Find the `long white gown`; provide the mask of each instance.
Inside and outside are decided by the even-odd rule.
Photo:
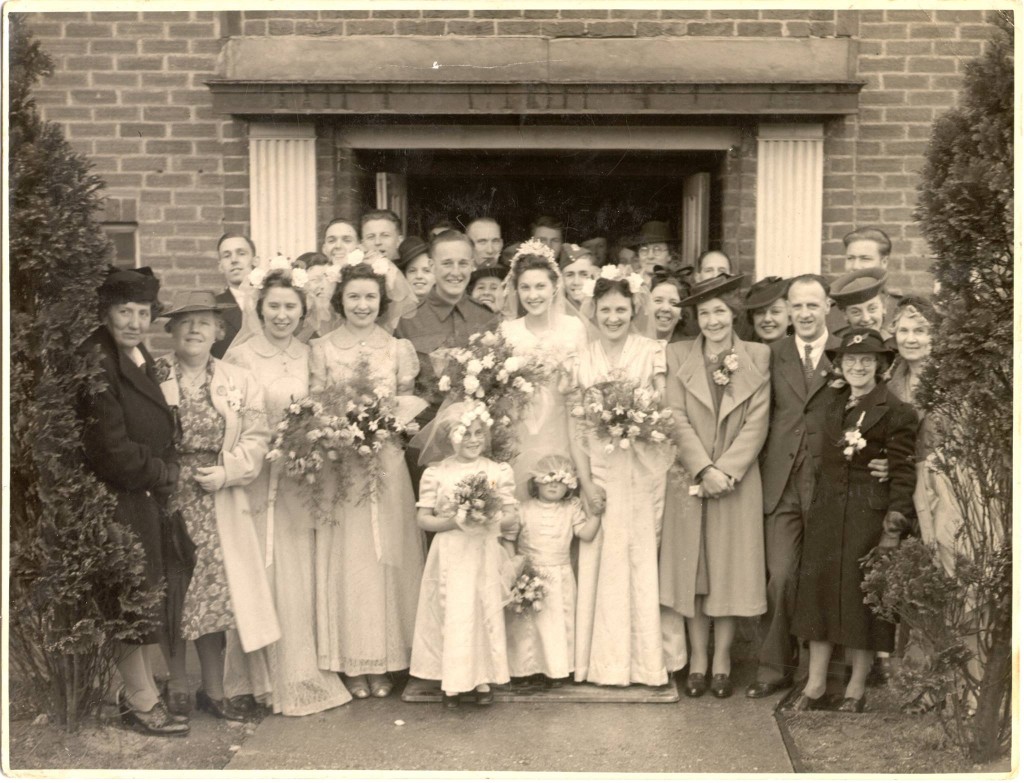
[[[663,656],[660,623],[657,539],[662,514],[667,469],[670,461],[657,454],[637,455],[631,450],[618,449],[606,455],[603,442],[592,436],[587,437],[593,480],[608,493],[600,531],[592,542],[580,542],[576,628],[575,679],[606,685],[627,685],[634,683],[663,686],[668,680]],[[589,343],[578,362],[577,383],[583,389],[612,378],[632,379],[650,390],[655,376],[667,372],[664,343],[630,333],[618,360],[613,364],[607,356],[599,339]]]
[[[275,593],[275,601],[282,634],[280,640],[267,648],[245,655],[236,643],[236,634],[229,634],[225,692],[231,695],[250,692],[259,694],[263,688],[272,687],[273,712],[293,716],[308,715],[347,703],[352,698],[337,674],[318,668],[315,622],[314,576],[315,538],[314,526],[298,485],[282,473],[277,465],[268,462],[259,477],[247,488],[261,544],[270,549],[271,559],[268,576]],[[269,423],[273,427],[282,420],[287,405],[308,395],[310,349],[295,338],[285,350],[277,349],[261,334],[228,350],[224,360],[250,370],[263,386]],[[265,650],[269,667],[269,676],[259,656]],[[270,534],[267,538],[272,496],[274,500]]]
[[[525,317],[503,322],[500,327],[501,332],[512,346],[516,355],[541,360],[552,372],[549,382],[535,389],[533,398],[517,428],[518,454],[511,463],[516,481],[516,497],[521,502],[528,498],[526,483],[529,469],[539,458],[549,454],[557,454],[570,458],[568,421],[566,410],[566,393],[570,385],[572,369],[587,343],[586,331],[580,319],[569,315],[553,315],[549,326],[542,331],[534,331],[527,327]]]
[[[367,480],[360,475],[352,476],[350,498],[334,509],[337,524],[320,526],[317,531],[316,592],[319,667],[353,676],[403,670],[409,666],[419,588],[424,560],[424,537],[415,522],[415,502],[409,473],[402,450],[389,444],[379,452],[385,479],[379,498],[360,502],[358,492]],[[391,394],[410,395],[420,365],[411,342],[393,337],[378,326],[366,339],[354,337],[344,324],[327,336],[311,341],[311,390],[316,391],[348,383],[364,358],[369,360],[375,387],[385,386]]]

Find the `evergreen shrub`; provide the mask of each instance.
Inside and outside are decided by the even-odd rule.
[[[146,625],[146,612],[160,597],[144,588],[141,544],[129,529],[112,521],[114,498],[86,467],[82,453],[79,402],[99,385],[99,356],[82,351],[82,343],[98,325],[97,290],[111,257],[110,244],[95,219],[103,183],[90,170],[90,163],[69,146],[59,126],[41,120],[30,92],[36,80],[52,73],[52,62],[33,39],[17,13],[11,15],[9,92],[10,226],[10,428],[11,476],[10,629],[9,644],[13,708],[46,710],[57,724],[73,732],[104,697],[118,640],[137,637]]]

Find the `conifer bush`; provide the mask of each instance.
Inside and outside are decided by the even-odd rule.
[[[1013,236],[1013,117],[1014,83],[1012,14],[998,13],[992,39],[983,55],[967,65],[960,104],[935,122],[926,156],[915,215],[934,255],[932,270],[938,285],[935,302],[939,317],[933,326],[931,361],[922,374],[918,398],[936,432],[937,446],[929,465],[947,483],[955,502],[956,530],[952,556],[943,567],[932,557],[922,557],[919,542],[880,556],[869,571],[865,584],[869,600],[883,616],[908,622],[927,658],[915,674],[930,686],[936,700],[946,704],[940,714],[951,735],[976,762],[994,759],[1009,749],[1012,709],[1012,570],[1014,299]]]
[[[52,63],[15,13],[10,15],[10,102],[10,386],[11,514],[9,661],[12,673],[12,708],[47,710],[57,724],[71,731],[102,701],[118,640],[137,637],[149,621],[146,614],[160,596],[144,588],[142,546],[129,529],[113,521],[114,497],[85,466],[81,445],[80,400],[100,384],[98,354],[88,355],[80,346],[98,325],[97,290],[111,256],[109,243],[94,217],[100,203],[101,180],[90,172],[90,163],[69,146],[59,125],[42,121],[30,93],[35,81],[52,72]]]

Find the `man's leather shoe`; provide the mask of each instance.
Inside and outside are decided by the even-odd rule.
[[[827,693],[815,698],[808,697],[805,693],[801,693],[791,707],[791,711],[796,712],[816,711],[825,709],[828,699]]]
[[[753,699],[765,698],[781,690],[792,687],[793,683],[792,678],[784,678],[773,682],[756,681],[749,686],[746,691],[746,697]]]
[[[167,711],[162,701],[158,700],[154,706],[146,713],[132,708],[122,687],[118,694],[117,701],[121,720],[123,724],[141,733],[157,736],[171,737],[188,735],[190,727],[188,722],[173,719]]]
[[[688,675],[684,688],[684,692],[688,697],[695,698],[699,698],[706,692],[708,685],[708,679],[706,673],[692,673]]]
[[[863,713],[865,708],[866,700],[864,694],[858,698],[849,697],[845,697],[836,711],[846,713]]]

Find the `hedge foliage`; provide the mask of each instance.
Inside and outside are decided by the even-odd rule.
[[[10,660],[12,671],[12,699],[47,710],[58,724],[72,731],[103,696],[118,640],[137,636],[158,596],[143,589],[141,545],[130,530],[112,521],[114,498],[84,465],[78,402],[98,385],[98,356],[81,351],[82,343],[98,325],[96,291],[111,257],[109,242],[94,219],[103,182],[90,172],[90,163],[71,148],[58,125],[42,121],[30,93],[37,79],[52,72],[52,62],[13,13],[10,18],[10,135],[11,515]]]

